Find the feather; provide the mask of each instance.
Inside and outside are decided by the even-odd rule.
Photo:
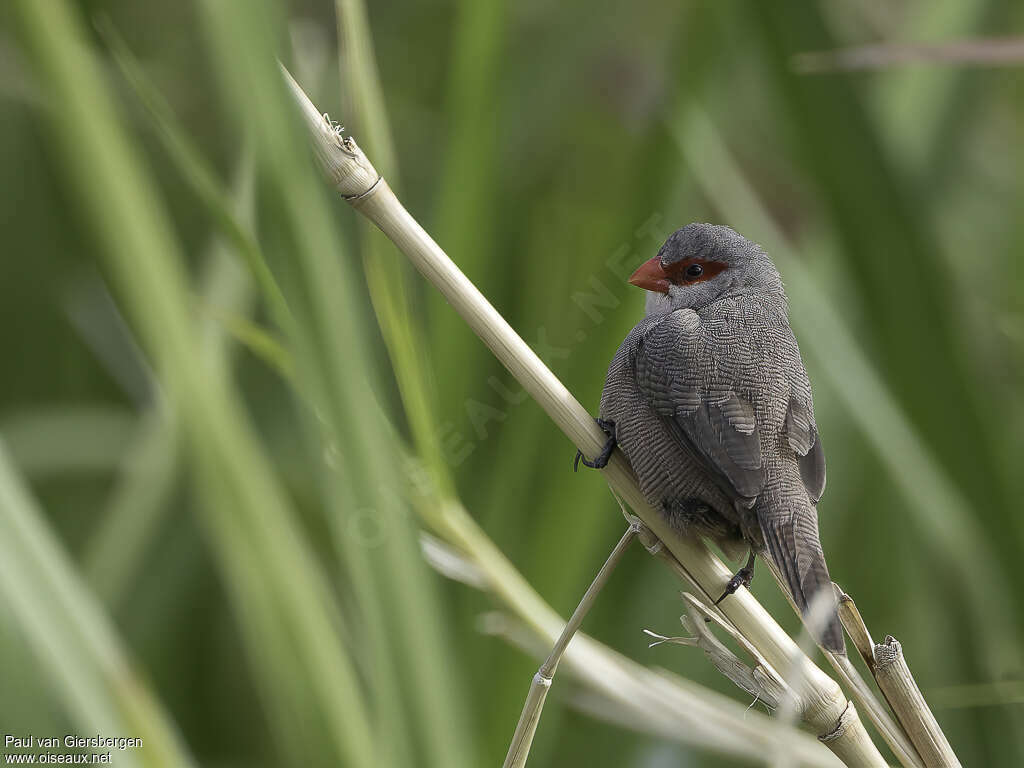
[[[791,449],[799,456],[803,456],[807,454],[813,443],[813,425],[809,407],[794,397],[790,397],[784,424],[784,431]]]
[[[693,310],[681,310],[666,315],[646,331],[640,339],[633,357],[633,368],[637,387],[652,409],[663,418],[679,447],[705,466],[712,478],[731,498],[748,501],[757,497],[765,484],[759,431],[753,406],[737,394],[727,381],[713,388],[700,386],[700,374],[709,367],[700,357],[702,351],[701,324]]]
[[[783,576],[801,614],[806,616],[811,603],[820,590],[827,590],[827,594],[834,595],[832,584],[819,540],[816,513],[810,504],[798,507],[794,513],[778,514],[759,505],[758,512],[766,548]],[[824,628],[819,630],[817,639],[824,648],[836,653],[846,653],[841,625],[833,609]]]
[[[826,483],[826,473],[825,456],[821,442],[820,436],[815,433],[813,445],[806,455],[798,458],[798,464],[801,477],[812,503],[817,504],[823,494]]]
[[[826,481],[826,468],[824,451],[813,418],[813,413],[809,404],[791,396],[784,423],[784,431],[789,445],[797,456],[800,473],[804,485],[813,503],[817,503],[823,494]]]

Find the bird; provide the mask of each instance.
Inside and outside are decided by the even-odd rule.
[[[788,301],[780,274],[764,249],[727,226],[693,222],[670,235],[656,255],[634,272],[628,282],[647,291],[644,318],[628,333],[610,364],[601,398],[599,424],[609,437],[604,449],[592,461],[577,453],[587,466],[602,467],[617,446],[630,462],[646,500],[681,534],[715,540],[725,552],[750,551],[746,563],[730,581],[718,602],[751,582],[756,553],[772,558],[804,617],[820,591],[831,604],[829,617],[817,632],[817,641],[830,652],[846,653],[832,584],[819,536],[817,505],[826,485],[825,457],[814,414],[811,386],[789,318]]]

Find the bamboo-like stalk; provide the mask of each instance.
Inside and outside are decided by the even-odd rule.
[[[616,566],[639,531],[637,524],[630,524],[589,587],[556,641],[551,651],[534,677],[519,721],[515,730],[504,764],[505,768],[521,768],[525,766],[547,693],[551,686],[558,663],[583,620]]]
[[[580,404],[406,210],[352,139],[343,137],[317,109],[286,71],[285,75],[313,137],[314,152],[329,180],[348,202],[380,228],[441,293],[565,434],[589,457],[597,454],[607,438]],[[885,766],[885,762],[868,735],[853,704],[846,698],[838,684],[811,662],[748,591],[742,590],[720,605],[721,610],[775,668],[788,668],[795,657],[802,680],[797,694],[801,699],[804,720],[848,766]],[[720,593],[733,573],[700,541],[681,538],[643,498],[631,469],[621,454],[615,453],[603,473],[612,488],[674,555],[693,583],[707,596]]]
[[[960,763],[923,696],[904,657],[901,644],[892,636],[887,636],[881,644],[875,644],[854,601],[846,594],[839,590],[839,612],[840,620],[875,679],[878,686],[928,768],[960,768]]]

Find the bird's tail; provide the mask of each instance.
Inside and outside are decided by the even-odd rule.
[[[842,629],[838,618],[834,591],[820,542],[816,509],[809,502],[800,505],[797,511],[785,514],[758,512],[766,547],[786,582],[797,606],[806,618],[819,592],[825,593],[821,599],[828,601],[828,614],[824,627],[818,620],[817,639],[825,649],[838,653],[845,653]]]

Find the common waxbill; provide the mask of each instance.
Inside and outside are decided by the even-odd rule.
[[[724,544],[746,542],[751,552],[747,565],[731,580],[723,597],[750,583],[755,551],[770,554],[786,581],[797,605],[805,614],[819,589],[835,600],[819,537],[816,505],[825,487],[825,459],[814,416],[810,383],[788,317],[787,299],[780,275],[764,250],[726,226],[695,223],[673,232],[655,257],[642,265],[628,281],[648,291],[645,318],[628,334],[611,363],[601,399],[601,425],[611,436],[604,452],[587,466],[602,466],[616,443],[631,463],[646,498],[683,534],[712,538]],[[818,638],[825,648],[842,653],[845,646],[835,610]]]

